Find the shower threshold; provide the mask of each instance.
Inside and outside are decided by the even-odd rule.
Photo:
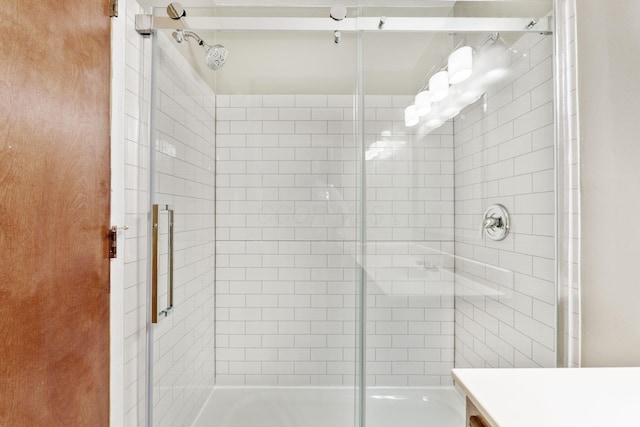
[[[209,400],[192,427],[326,427],[330,426],[347,427],[355,425],[356,394],[354,388],[321,387],[241,387],[221,386],[215,388]],[[368,389],[366,407],[366,427],[422,427],[427,425],[442,427],[458,427],[464,425],[464,400],[453,387],[432,387],[412,388],[377,387]]]

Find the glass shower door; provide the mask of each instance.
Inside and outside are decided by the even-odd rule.
[[[217,391],[195,425],[235,426],[243,423],[301,427],[317,425],[319,417],[328,417],[342,426],[359,424],[360,318],[361,149],[357,116],[356,33],[339,36],[325,32],[197,31],[206,43],[223,45],[230,51],[225,66],[214,72],[201,64],[205,54],[197,44],[179,43],[169,31],[158,30],[154,35],[152,117],[152,204],[158,211],[157,275],[159,284],[153,299],[159,300],[157,322],[152,325],[151,395],[152,426],[192,424],[214,387]],[[170,247],[169,210],[173,213],[173,252]],[[169,285],[173,264],[173,292]]]
[[[463,405],[452,386],[451,368],[556,367],[556,218],[553,38],[547,33],[459,32],[454,33],[363,33],[364,94],[365,206],[366,217],[364,262],[366,305],[366,426],[395,426],[400,418],[406,426],[421,425],[427,419],[438,425],[463,424]],[[472,47],[472,63],[467,80],[456,81],[446,73],[456,71],[450,60],[464,46]],[[380,51],[386,52],[388,61],[379,62]],[[436,77],[446,75],[443,86],[438,84]],[[422,94],[432,101],[421,104]]]
[[[418,124],[405,123],[405,109],[415,104],[415,97],[429,70],[440,65],[443,56],[453,45],[452,37],[444,33],[399,33],[367,32],[363,34],[364,102],[364,135],[366,196],[366,255],[364,265],[367,301],[366,312],[366,425],[370,427],[399,425],[411,426],[426,425],[463,425],[462,406],[451,385],[450,373],[454,358],[454,156],[453,123],[444,121],[437,127],[428,127],[424,116]],[[387,52],[388,61],[378,61],[380,49]]]
[[[151,101],[151,163],[152,243],[151,348],[152,367],[151,374],[151,418],[153,426],[172,426],[192,423],[214,386],[215,214],[215,99],[212,89],[193,70],[187,61],[171,44],[173,40],[169,34],[158,30],[153,36],[153,76]]]

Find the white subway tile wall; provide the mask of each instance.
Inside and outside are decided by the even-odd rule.
[[[217,384],[250,385],[354,385],[356,370],[356,348],[357,290],[356,247],[358,218],[357,203],[357,166],[359,149],[355,138],[351,96],[294,95],[288,96],[217,96],[217,297],[217,357]]]
[[[356,374],[357,265],[356,246],[358,227],[358,148],[354,134],[352,96],[316,96],[298,95],[294,96],[218,96],[217,285],[217,379],[219,384],[265,385],[352,385]],[[451,122],[427,136],[404,128],[403,108],[412,99],[398,96],[366,96],[365,101],[367,160],[367,298],[368,385],[450,385],[449,371],[453,366],[453,130]]]
[[[207,399],[214,386],[215,251],[215,95],[182,56],[165,34],[159,33],[156,39],[159,47],[156,51],[154,106],[155,131],[153,135],[155,148],[154,203],[171,205],[174,210],[174,307],[167,317],[159,316],[157,324],[153,326],[153,406],[154,426],[190,425]],[[159,290],[159,309],[163,309],[165,289],[163,281]],[[166,234],[160,236],[165,244]]]
[[[482,99],[466,109],[454,120],[455,170],[455,268],[456,276],[455,321],[455,367],[554,367],[556,362],[555,209],[556,200],[554,177],[554,126],[552,37],[527,33],[514,44],[515,55],[507,79],[495,84]],[[479,235],[483,211],[494,202],[504,205],[511,215],[511,232],[504,241],[494,241]]]

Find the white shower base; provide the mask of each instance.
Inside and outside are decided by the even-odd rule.
[[[192,427],[354,427],[354,406],[355,398],[353,389],[343,388],[317,387],[217,387]],[[464,427],[464,401],[453,387],[405,388],[376,388],[368,388],[367,401],[367,427]]]

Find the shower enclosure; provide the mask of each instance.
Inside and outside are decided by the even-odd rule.
[[[148,422],[154,426],[380,426],[462,426],[464,407],[449,375],[453,367],[551,367],[567,364],[562,296],[558,253],[564,182],[556,105],[563,106],[562,58],[554,53],[553,1],[490,2],[474,1],[415,7],[346,8],[347,18],[329,17],[329,7],[240,7],[188,8],[184,16],[177,5],[153,9],[153,22],[139,16],[139,30],[152,34],[151,106],[150,263],[149,319]],[[226,56],[209,68],[213,47]]]

